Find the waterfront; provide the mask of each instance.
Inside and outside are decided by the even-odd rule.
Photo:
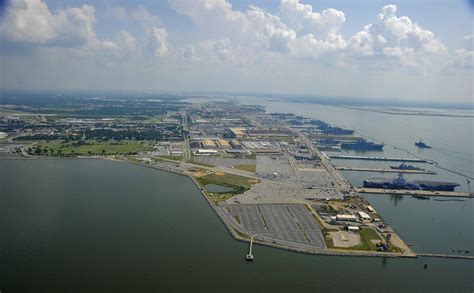
[[[264,106],[267,112],[284,112],[319,119],[355,130],[360,134],[380,140],[386,144],[382,152],[364,152],[362,155],[390,157],[410,157],[405,150],[427,159],[439,162],[441,166],[463,173],[471,177],[474,176],[474,118],[464,117],[418,116],[395,115],[338,107],[315,104],[281,102],[265,99],[241,98],[240,101],[245,104],[258,104]],[[381,195],[365,195],[378,211],[397,231],[403,240],[413,245],[414,252],[451,254],[453,249],[467,249],[474,252],[474,233],[474,199],[467,199],[462,202],[448,201],[418,200],[408,196]],[[437,168],[433,165],[412,163],[438,173],[434,175],[408,175],[404,177],[418,179],[423,178],[442,181],[451,181],[461,184],[458,191],[468,191],[465,177]],[[379,168],[387,168],[391,165],[399,165],[395,162],[333,160],[335,165],[344,166]],[[394,174],[377,174],[369,172],[341,172],[355,186],[361,186],[364,178],[378,177],[393,178]],[[433,145],[433,149],[428,150],[418,149],[413,143],[421,138]],[[345,155],[361,155],[353,151],[334,154]],[[397,149],[389,145],[404,149]]]
[[[248,289],[259,291],[313,291],[318,290],[364,292],[398,292],[406,288],[419,292],[448,291],[469,293],[472,289],[472,261],[424,258],[412,259],[396,259],[318,256],[296,253],[260,246],[254,246],[255,262],[249,265],[244,259],[248,244],[234,240],[191,181],[185,177],[125,163],[100,160],[2,160],[0,166],[1,183],[0,210],[0,229],[4,231],[0,243],[0,283],[4,292],[36,291],[61,292],[72,289],[79,291],[137,291],[164,290],[237,291]],[[422,269],[427,262],[428,270]]]

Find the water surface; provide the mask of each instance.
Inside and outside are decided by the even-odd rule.
[[[248,247],[245,243],[234,240],[204,199],[199,191],[188,178],[127,163],[98,160],[0,160],[0,291],[5,292],[138,292],[179,291],[197,292],[345,292],[471,292],[473,288],[473,261],[438,259],[394,259],[320,256],[308,255],[259,246],[254,247],[255,261],[247,264],[244,259]],[[446,237],[441,229],[439,238]],[[424,264],[428,264],[428,270],[423,269]]]

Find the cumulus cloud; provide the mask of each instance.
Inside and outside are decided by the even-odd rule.
[[[278,14],[273,14],[261,8],[252,5],[245,11],[235,10],[227,0],[198,0],[194,1],[178,0],[170,0],[171,5],[176,11],[189,17],[210,38],[231,40],[233,44],[232,50],[241,52],[250,50],[243,50],[239,47],[252,48],[254,56],[263,56],[276,53],[298,58],[320,58],[329,54],[339,58],[375,57],[379,59],[398,60],[405,66],[417,66],[418,57],[447,51],[442,42],[434,36],[433,32],[422,28],[406,16],[397,17],[397,7],[393,5],[387,5],[383,7],[375,22],[364,27],[365,28],[346,40],[340,33],[340,28],[346,22],[345,14],[341,11],[331,8],[320,11],[314,10],[312,5],[302,3],[298,0],[281,0]]]
[[[132,52],[137,52],[149,47],[154,57],[163,57],[169,53],[168,36],[167,31],[158,24],[162,21],[158,17],[151,14],[143,6],[139,6],[129,11],[122,9],[118,6],[110,10],[117,18],[128,18],[139,21],[142,29],[146,31],[145,37],[138,39],[130,33],[124,30],[118,32],[113,39],[99,39],[95,31],[96,18],[94,6],[84,5],[77,7],[63,8],[52,12],[43,0],[13,0],[9,4],[4,16],[0,22],[0,41],[26,47],[52,47],[70,49],[71,53],[75,55],[91,54],[98,51],[105,51],[97,57],[104,58],[112,58],[130,56]]]
[[[233,58],[236,58],[232,49],[232,42],[228,39],[222,39],[220,40],[206,40],[198,43],[185,46],[182,52],[182,59],[186,61],[199,62],[212,63],[233,62],[237,61]]]
[[[0,36],[11,42],[23,43],[43,45],[66,46],[80,46],[91,45],[97,47],[110,47],[110,42],[101,43],[97,38],[94,30],[95,16],[95,10],[93,6],[87,5],[65,9],[60,9],[54,13],[51,12],[46,4],[39,0],[13,0],[9,5],[5,15],[0,25]]]
[[[466,69],[474,69],[474,51],[470,50],[463,49],[459,49],[454,52],[454,65],[459,68]]]
[[[321,33],[322,36],[336,32],[346,20],[343,12],[332,8],[321,11],[321,13],[314,11],[312,5],[300,3],[299,0],[282,0],[280,6],[280,10],[284,19],[288,21],[292,28],[298,31],[305,31],[313,34],[317,34]]]
[[[168,48],[167,41],[168,35],[165,29],[156,27],[153,27],[150,32],[150,45],[153,52],[156,57],[162,57],[168,54]]]
[[[353,53],[368,56],[376,55],[390,57],[406,57],[409,55],[418,55],[438,53],[447,50],[442,42],[434,36],[433,32],[422,28],[416,23],[406,16],[396,17],[397,6],[393,5],[386,5],[381,9],[381,13],[379,14],[375,23],[365,26],[364,30],[357,33],[348,41],[348,47]]]
[[[171,6],[178,12],[187,16],[201,29],[206,30],[208,35],[221,39],[230,39],[235,45],[235,50],[239,50],[239,45],[255,49],[253,55],[261,55],[274,52],[298,56],[299,54],[312,55],[339,49],[345,46],[345,40],[337,33],[345,18],[344,13],[333,9],[324,10],[320,13],[312,11],[312,5],[304,5],[296,1],[282,1],[280,8],[280,15],[273,14],[259,7],[251,5],[245,12],[234,10],[231,4],[225,0],[197,0],[192,2],[184,0],[170,0]]]
[[[129,51],[132,52],[137,50],[138,48],[138,43],[137,39],[128,32],[123,30],[118,33],[116,41],[117,45],[125,51]]]

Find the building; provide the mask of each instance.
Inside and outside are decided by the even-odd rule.
[[[356,232],[360,230],[359,227],[355,226],[347,226],[348,231],[351,232]]]
[[[357,217],[354,215],[341,214],[337,214],[336,217],[337,221],[346,221],[355,222],[357,221]]]
[[[362,211],[358,211],[359,216],[362,221],[371,221],[371,217],[366,213]]]
[[[234,128],[229,128],[230,131],[235,138],[241,138],[247,136],[246,132],[245,134],[246,129],[241,127],[232,127]]]
[[[219,152],[215,150],[205,149],[197,149],[199,150],[195,150],[194,149],[193,154],[197,156],[198,155],[214,155],[218,153]]]
[[[214,141],[215,140],[209,139],[203,139],[202,144],[204,149],[216,149],[217,146],[216,145]]]
[[[240,141],[236,139],[232,139],[231,141],[230,139],[230,145],[231,145],[233,149],[241,149],[243,148],[241,143]]]
[[[224,139],[218,139],[216,142],[218,148],[221,149],[230,149],[231,147],[229,143],[230,142],[228,142]]]

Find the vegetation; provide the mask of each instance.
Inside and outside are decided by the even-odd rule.
[[[103,155],[129,155],[136,154],[141,151],[152,150],[153,146],[152,142],[144,141],[140,142],[138,141],[116,142],[105,142],[92,140],[73,142],[58,140],[52,141],[41,141],[34,147],[29,150],[30,153],[35,155],[54,156],[75,156],[80,155],[84,156]]]
[[[182,156],[160,156],[160,158],[171,160],[177,161],[181,161],[182,160]]]
[[[258,180],[246,177],[221,172],[217,172],[201,177],[195,178],[201,187],[209,184],[213,184],[231,188],[231,191],[219,192],[206,192],[207,195],[216,203],[227,200],[228,199],[235,195],[243,193],[249,189],[254,184],[259,182]]]
[[[258,182],[260,180],[247,177],[226,173],[220,172],[216,172],[211,174],[201,177],[197,179],[201,185],[212,184],[222,185],[227,186],[225,185],[238,186],[249,187]]]
[[[235,165],[234,168],[245,171],[255,173],[256,171],[256,165],[254,164],[243,164],[239,165]]]
[[[361,238],[361,242],[359,245],[347,248],[347,249],[356,250],[377,251],[377,246],[370,240],[382,240],[375,230],[374,230],[370,228],[361,228],[359,232],[360,238]]]

